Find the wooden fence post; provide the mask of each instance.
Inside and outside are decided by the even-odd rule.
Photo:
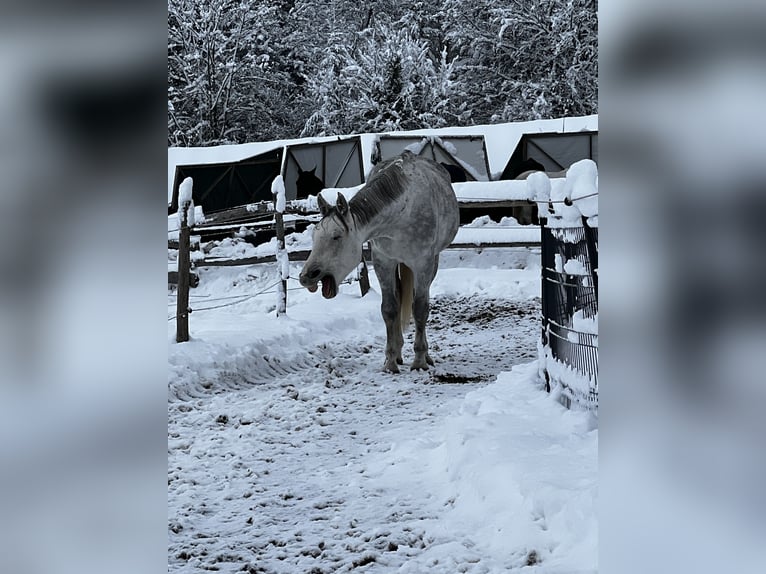
[[[189,326],[188,322],[189,308],[190,266],[190,235],[191,231],[188,223],[191,201],[185,201],[181,208],[181,218],[179,234],[179,249],[177,262],[178,268],[177,302],[176,319],[177,330],[176,339],[177,343],[189,341]]]
[[[275,220],[276,242],[276,260],[280,281],[278,285],[278,296],[276,313],[278,317],[286,314],[287,296],[287,280],[289,276],[289,259],[285,247],[285,240],[283,214],[285,209],[285,193],[284,184],[281,174],[274,179],[272,185],[272,189],[275,211],[274,216]]]
[[[368,269],[363,255],[361,262],[359,266],[359,278],[361,293],[362,297],[366,295],[370,288],[369,278],[368,273]]]

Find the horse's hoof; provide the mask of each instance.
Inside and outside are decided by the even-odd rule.
[[[428,363],[424,361],[420,361],[416,360],[411,364],[410,370],[428,370],[429,368]]]
[[[384,366],[384,371],[387,372],[391,373],[396,374],[400,373],[400,370],[395,362],[387,362]]]

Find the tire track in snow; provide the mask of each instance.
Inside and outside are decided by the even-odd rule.
[[[414,436],[440,421],[468,391],[516,363],[530,359],[536,351],[538,301],[520,303],[474,298],[435,297],[429,327],[429,338],[437,364],[427,373],[404,370],[399,376],[382,373],[384,339],[379,335],[361,333],[346,341],[318,346],[277,361],[262,348],[237,363],[237,369],[170,390],[168,434],[169,572],[223,571],[230,572],[387,572],[401,567],[432,545],[446,542],[428,537],[426,524],[439,518],[429,493],[401,492],[379,484],[373,462],[403,436]],[[449,541],[453,563],[429,565],[431,572],[483,572],[488,566],[471,550],[472,540]],[[405,365],[412,357],[411,332],[405,341]]]

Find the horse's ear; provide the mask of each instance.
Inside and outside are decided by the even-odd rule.
[[[349,208],[348,203],[342,193],[338,193],[337,195],[336,208],[339,214],[344,217],[347,215]]]
[[[307,172],[305,173],[310,173],[311,175],[315,175],[316,167],[318,166],[316,166]]]
[[[332,209],[328,202],[324,199],[320,192],[317,197],[320,214],[324,217],[328,215]]]

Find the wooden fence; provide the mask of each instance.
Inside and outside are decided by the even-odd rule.
[[[168,249],[178,249],[177,271],[168,270],[168,284],[177,284],[177,307],[176,314],[178,342],[188,341],[189,288],[197,285],[200,279],[192,272],[192,260],[195,267],[242,266],[277,262],[277,254],[238,258],[227,258],[191,257],[191,251],[199,251],[201,240],[228,237],[244,228],[257,234],[262,233],[263,243],[274,237],[283,245],[286,231],[301,231],[319,219],[318,211],[307,210],[305,201],[286,202],[284,215],[291,215],[288,221],[278,216],[274,209],[275,202],[262,202],[205,215],[205,222],[191,227],[187,225],[188,204],[181,206],[182,218],[179,231],[179,239],[168,239]],[[540,247],[539,237],[535,240],[477,242],[453,242],[447,249],[473,249],[523,247]],[[530,207],[536,203],[525,200],[487,200],[483,201],[458,201],[461,209]],[[371,259],[369,248],[366,244],[363,249],[363,258],[359,272],[360,285],[363,296],[369,289],[368,269],[365,262]],[[306,248],[287,252],[291,261],[305,261],[310,253]],[[277,307],[283,309],[286,305],[286,285],[281,290],[285,299]]]

